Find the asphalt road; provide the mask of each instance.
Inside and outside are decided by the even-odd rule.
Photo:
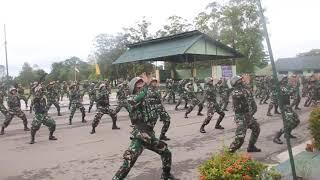
[[[81,123],[81,115],[78,110],[71,126],[67,124],[69,113],[66,107],[63,108],[61,117],[56,116],[56,112],[53,106],[50,111],[50,115],[56,120],[57,125],[56,136],[59,141],[48,141],[48,130],[44,125],[36,135],[36,144],[32,145],[28,144],[30,137],[30,132],[24,132],[21,119],[14,118],[11,125],[6,130],[6,134],[0,137],[0,180],[103,180],[110,180],[122,163],[122,155],[130,143],[130,131],[131,129],[128,114],[124,109],[118,114],[118,126],[122,128],[119,130],[111,130],[111,119],[107,114],[103,117],[101,122],[97,128],[97,133],[93,135],[89,134],[95,111],[87,115],[88,123]],[[166,108],[171,116],[171,125],[167,135],[173,140],[167,142],[173,155],[172,171],[175,176],[184,180],[190,180],[199,179],[199,175],[197,171],[197,167],[214,153],[218,152],[225,146],[229,146],[234,137],[235,125],[233,121],[233,113],[230,106],[225,118],[222,123],[226,130],[218,130],[214,129],[215,121],[218,117],[215,113],[213,120],[206,128],[207,134],[202,134],[198,131],[205,116],[196,116],[197,108],[190,114],[188,119],[184,119],[184,110],[174,111],[174,105],[170,105],[166,104]],[[261,126],[261,133],[258,141],[257,146],[262,149],[262,153],[252,153],[253,157],[266,163],[271,164],[277,163],[276,155],[286,150],[286,145],[278,145],[271,142],[276,131],[282,127],[282,121],[279,115],[275,115],[272,117],[265,116],[268,105],[259,105],[256,117]],[[127,179],[134,180],[156,180],[160,179],[161,171],[161,162],[159,156],[151,151],[145,150],[139,158],[135,165],[132,169]],[[299,138],[292,140],[293,146],[310,139],[310,137],[307,127],[308,116],[311,109],[302,107],[302,110],[297,112],[300,115],[301,123],[293,133]],[[249,136],[251,132],[248,130],[245,144],[240,151],[245,151],[248,143]],[[163,122],[158,122],[155,129],[158,136]],[[32,114],[26,113],[30,124],[32,120]],[[61,102],[65,106],[68,102]],[[114,98],[111,104],[115,104]],[[206,107],[203,112],[206,113]],[[1,117],[1,123],[4,117]]]

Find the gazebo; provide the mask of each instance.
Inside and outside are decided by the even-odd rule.
[[[143,61],[161,61],[179,63],[188,63],[193,64],[198,61],[211,61],[212,69],[212,77],[220,78],[224,72],[223,66],[218,67],[216,63],[220,60],[225,60],[226,64],[231,65],[228,74],[232,69],[231,76],[234,76],[236,71],[235,64],[235,59],[244,57],[243,55],[234,49],[224,44],[197,30],[193,31],[185,32],[183,33],[144,41],[127,45],[128,49],[125,53],[120,56],[113,64],[129,63]],[[192,76],[196,78],[196,69],[192,65]]]

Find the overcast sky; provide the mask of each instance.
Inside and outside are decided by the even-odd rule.
[[[204,10],[206,5],[213,0],[96,0],[0,0],[0,64],[5,64],[4,47],[3,23],[7,26],[8,55],[9,63],[9,73],[14,76],[18,74],[24,62],[29,62],[31,65],[36,64],[50,73],[50,66],[52,62],[61,61],[72,56],[77,56],[85,60],[92,49],[93,40],[96,35],[100,33],[116,33],[121,31],[123,27],[132,26],[144,16],[152,22],[152,31],[160,28],[166,21],[167,17],[174,15],[181,16],[191,21],[200,12]],[[319,16],[320,0],[263,0],[263,5],[267,10],[266,15],[269,20],[268,26],[275,58],[295,56],[298,53],[310,50],[316,48],[320,48],[320,31]]]

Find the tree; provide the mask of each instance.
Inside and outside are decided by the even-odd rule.
[[[296,56],[298,57],[313,56],[320,56],[320,49],[313,49],[307,52],[300,53]]]
[[[173,35],[180,33],[187,32],[185,31],[190,31],[192,28],[192,24],[191,24],[185,19],[179,16],[174,15],[167,18],[167,24],[163,26],[164,27],[156,32],[156,37],[161,37]]]

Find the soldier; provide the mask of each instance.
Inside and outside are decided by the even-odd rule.
[[[49,140],[57,140],[57,139],[53,134],[56,128],[56,124],[54,120],[52,118],[48,116],[48,108],[46,108],[46,100],[44,97],[44,92],[42,87],[41,86],[37,86],[35,89],[35,93],[33,99],[33,106],[35,114],[34,119],[32,122],[31,133],[31,139],[30,144],[34,144],[35,142],[35,136],[36,132],[40,129],[41,125],[43,124],[49,128]]]
[[[223,111],[228,111],[227,108],[229,101],[230,92],[228,91],[230,91],[228,85],[227,86],[227,81],[223,79],[221,79],[220,81],[219,79],[218,86],[218,91],[220,95],[220,101],[219,103]]]
[[[82,86],[83,90],[82,88],[83,91],[82,96],[84,96],[86,92],[87,93],[89,94],[90,88],[90,84],[88,80],[84,80],[84,82]]]
[[[317,83],[315,78],[314,77],[310,77],[309,82],[308,88],[307,91],[307,98],[304,104],[305,107],[309,107],[313,101],[314,103],[315,104],[314,100],[315,101],[317,99],[316,95],[317,97],[317,86],[316,82]]]
[[[62,101],[65,94],[68,96],[66,97],[69,97],[68,88],[68,83],[65,81],[63,81],[62,89],[61,94],[61,101]]]
[[[91,134],[93,134],[96,132],[95,129],[98,125],[101,119],[104,114],[109,114],[112,119],[112,129],[120,129],[116,124],[117,119],[117,115],[115,111],[111,109],[110,110],[109,97],[109,93],[105,84],[101,84],[99,87],[99,91],[97,95],[97,100],[96,98],[97,104],[96,103],[97,108],[97,112],[92,123],[92,129]]]
[[[172,87],[171,79],[169,77],[166,81],[165,92],[163,96],[162,101],[164,102],[166,98],[170,93],[170,90]]]
[[[33,98],[35,93],[35,89],[38,85],[38,82],[33,82],[31,87],[30,88],[30,93],[29,97],[31,97],[32,96]],[[33,99],[32,97],[31,101],[29,112],[32,113],[33,105]]]
[[[236,76],[231,79],[231,84],[233,88],[232,95],[233,104],[235,115],[235,121],[237,126],[235,134],[236,134],[235,140],[230,144],[229,151],[233,153],[234,152],[240,148],[244,142],[245,136],[246,136],[246,132],[248,128],[252,130],[251,136],[249,142],[248,149],[247,147],[247,152],[261,152],[261,149],[258,149],[255,145],[259,136],[260,132],[260,126],[257,122],[252,116],[252,111],[250,111],[250,98],[248,92],[242,81],[242,79],[240,76]]]
[[[90,103],[88,112],[90,113],[94,103],[96,100],[96,92],[95,83],[92,82],[90,85],[89,91],[88,95],[89,93],[89,97]]]
[[[21,84],[16,84],[15,87],[17,90],[20,100],[23,100],[25,103],[26,108],[28,108],[28,101],[24,94],[24,89]]]
[[[186,92],[185,86],[188,82],[188,80],[184,79],[182,80],[180,80],[178,85],[177,90],[179,95],[179,99],[175,107],[175,110],[178,110],[178,108],[182,101],[183,100],[185,101],[185,105],[184,107],[185,109],[189,108],[187,106],[188,100]]]
[[[302,110],[298,107],[299,105],[301,100],[300,91],[300,84],[299,77],[296,77],[294,74],[293,79],[294,77],[296,81],[294,85],[293,100],[292,105],[291,103],[291,107],[295,107],[295,110]]]
[[[213,83],[213,79],[210,77],[211,78],[207,78],[206,84],[207,84],[205,91],[205,95],[202,103],[203,105],[206,100],[207,102],[208,109],[207,114],[207,116],[204,121],[200,129],[201,134],[202,133],[206,133],[205,129],[203,128],[208,124],[209,124],[214,114],[214,112],[217,112],[219,115],[219,117],[216,123],[215,128],[216,129],[224,129],[220,124],[222,121],[225,115],[221,108],[217,102],[216,97],[217,99],[217,90]]]
[[[136,77],[131,80],[129,84],[130,92],[133,96],[132,105],[130,109],[130,118],[133,123],[134,127],[133,128],[130,146],[125,152],[123,156],[124,161],[122,165],[113,178],[113,180],[123,180],[128,174],[136,161],[143,151],[144,149],[148,149],[160,155],[161,156],[163,173],[162,174],[161,179],[168,180],[172,180],[175,178],[170,174],[171,168],[172,156],[170,152],[166,143],[160,140],[155,137],[154,127],[156,123],[158,116],[156,112],[152,108],[149,104],[147,100],[148,92],[148,87],[144,84],[150,80],[144,75],[143,79],[139,77]]]
[[[129,112],[130,105],[129,105],[127,97],[129,93],[129,88],[127,82],[128,81],[124,81],[124,82],[118,85],[118,89],[117,96],[118,104],[115,110],[117,114],[122,108],[123,107]]]
[[[85,119],[85,109],[82,103],[82,101],[81,97],[82,97],[79,87],[79,85],[75,83],[71,85],[69,89],[70,89],[70,98],[69,96],[70,102],[70,109],[71,111],[69,119],[69,125],[72,125],[72,120],[74,115],[77,108],[79,108],[82,114],[82,123],[86,123],[87,121]]]
[[[56,108],[58,113],[58,116],[61,116],[60,110],[60,106],[58,101],[60,96],[55,85],[56,84],[53,80],[52,83],[51,81],[47,87],[47,91],[46,95],[48,103],[47,106],[47,110],[48,112],[50,108],[53,104]]]
[[[156,78],[152,78],[150,82],[150,87],[149,87],[146,99],[152,108],[153,106],[159,116],[161,121],[163,122],[163,126],[161,130],[160,138],[158,139],[166,141],[171,140],[165,135],[170,125],[170,117],[166,110],[165,109],[161,101],[161,95],[160,91],[158,87],[158,82]]]
[[[194,81],[197,86],[197,92],[201,92],[199,93],[203,94],[204,90],[202,86],[201,87],[201,83],[200,79],[196,78],[194,78]]]
[[[190,105],[187,110],[185,114],[185,118],[188,118],[188,114],[193,110],[196,105],[198,105],[199,108],[198,111],[197,115],[199,116],[203,116],[203,114],[201,112],[203,108],[203,104],[199,101],[193,89],[193,84],[191,82],[186,85],[186,90],[188,101],[190,101]]]
[[[8,106],[8,112],[5,120],[3,123],[0,135],[2,135],[4,134],[4,130],[10,123],[14,116],[16,116],[23,120],[24,127],[24,131],[30,131],[30,130],[27,125],[28,125],[28,122],[26,116],[22,110],[21,109],[20,99],[16,88],[11,88],[13,89],[10,89],[7,102]]]
[[[283,101],[284,118],[286,126],[285,128],[287,128],[286,130],[287,134],[284,136],[289,135],[289,138],[297,138],[291,134],[292,130],[296,128],[299,125],[300,121],[298,116],[296,112],[293,111],[290,105],[290,95],[291,95],[293,90],[292,89],[288,84],[288,78],[285,76],[279,76],[280,88],[280,94]],[[273,140],[273,142],[279,144],[283,144],[283,143],[280,138],[285,131],[285,129],[283,128],[278,132],[277,132],[275,137]]]
[[[271,85],[271,100],[268,107],[267,116],[272,116],[271,111],[273,107],[274,109],[274,114],[281,114],[278,110],[278,99],[277,95],[276,86],[273,78]]]
[[[267,101],[270,97],[271,90],[270,92],[271,83],[269,82],[271,82],[270,78],[266,77],[265,76],[262,86],[263,90],[262,91],[260,102],[259,104],[261,105],[262,104],[268,104]]]

